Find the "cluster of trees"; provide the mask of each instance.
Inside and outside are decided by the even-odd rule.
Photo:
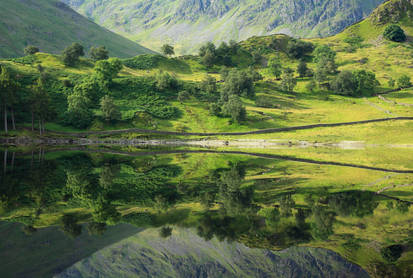
[[[79,61],[79,58],[85,55],[84,48],[81,44],[77,43],[73,43],[73,44],[64,49],[63,53],[62,54],[63,62],[66,66],[71,67],[75,66]],[[101,46],[97,47],[91,47],[89,54],[90,58],[94,61],[105,60],[109,58],[109,52],[106,48],[105,46]]]
[[[37,117],[40,136],[45,130],[45,122],[54,117],[55,112],[51,104],[51,100],[46,88],[45,84],[48,80],[48,76],[45,74],[40,74],[35,83],[28,87],[25,86],[18,80],[22,78],[17,74],[13,73],[6,67],[2,65],[0,76],[0,102],[3,113],[4,125],[4,130],[7,135],[9,128],[9,118],[8,116],[10,112],[11,127],[14,131],[16,128],[16,109],[21,119],[25,111],[30,111],[33,132],[35,120]]]
[[[230,41],[229,44],[222,42],[218,48],[211,42],[209,42],[202,46],[199,50],[199,55],[201,59],[202,64],[203,64],[207,67],[211,67],[215,65],[233,66],[232,56],[237,54],[239,47],[235,41]]]
[[[246,120],[246,111],[243,105],[240,97],[252,98],[255,96],[254,83],[258,77],[253,70],[243,71],[234,68],[230,70],[224,70],[220,73],[224,82],[221,88],[219,102],[210,104],[210,110],[211,114],[218,116],[231,117],[233,122],[240,122]]]
[[[77,128],[86,128],[91,124],[94,118],[94,114],[93,109],[98,108],[99,104],[105,120],[110,121],[120,120],[120,114],[119,109],[115,104],[112,98],[108,97],[109,88],[112,84],[113,80],[117,75],[123,66],[120,60],[116,58],[110,58],[107,60],[99,60],[95,65],[93,74],[84,78],[74,86],[73,91],[68,97],[68,107],[65,116],[65,123],[73,126]]]
[[[352,72],[350,71],[343,71],[338,74],[331,82],[331,88],[336,92],[343,95],[353,96],[353,97],[371,94],[379,84],[374,73],[369,71],[363,70],[356,70]]]

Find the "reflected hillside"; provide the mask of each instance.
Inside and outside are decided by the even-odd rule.
[[[185,150],[93,149],[86,148],[82,150],[20,149],[3,150],[3,162],[0,190],[1,211],[0,220],[23,223],[25,233],[34,235],[48,227],[57,227],[69,238],[75,239],[84,234],[104,235],[109,227],[125,223],[131,224],[138,228],[157,229],[157,234],[165,238],[183,233],[181,228],[189,228],[205,241],[215,240],[243,244],[250,248],[266,249],[275,251],[298,246],[319,247],[337,252],[348,260],[361,266],[373,277],[409,277],[413,273],[412,194],[413,179],[411,163],[405,156],[405,152],[391,154],[393,159],[384,161],[385,155],[374,157],[357,156],[355,160],[347,159],[349,153],[338,151],[314,150],[310,160],[307,153],[293,153],[289,150],[272,153],[252,153]]]

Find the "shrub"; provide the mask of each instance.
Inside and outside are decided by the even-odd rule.
[[[401,245],[390,245],[392,246],[385,247],[381,249],[381,254],[384,259],[389,262],[392,263],[396,262],[401,256],[403,252],[403,246]]]
[[[314,50],[314,45],[311,43],[295,39],[293,39],[289,41],[287,45],[287,49],[286,49],[289,56],[295,58],[295,59],[299,59],[303,57],[307,54],[310,53]]]
[[[28,45],[30,46],[27,46],[24,50],[25,55],[32,55],[38,52],[39,52],[39,48],[32,45]]]
[[[222,108],[222,112],[225,116],[229,116],[231,117],[233,121],[240,122],[246,119],[246,111],[242,104],[241,100],[240,99],[237,95],[231,95],[228,100],[228,102],[224,104]]]
[[[72,45],[66,48],[63,52],[63,62],[65,66],[73,66],[79,61],[79,57],[84,56],[84,50],[83,46],[78,43],[73,43]]]
[[[403,30],[400,26],[395,24],[390,24],[392,25],[387,26],[383,34],[383,36],[387,39],[391,41],[398,42],[402,42],[406,41],[406,36]]]
[[[109,58],[109,53],[105,46],[101,46],[97,47],[91,47],[89,54],[92,60],[97,61],[101,60],[105,60]]]
[[[104,96],[101,100],[100,103],[101,109],[103,116],[106,121],[111,121],[120,120],[121,118],[121,114],[118,107],[115,104],[113,100],[113,99],[108,96]]]
[[[412,86],[411,79],[408,75],[402,75],[397,81],[398,87],[401,88],[407,88]]]

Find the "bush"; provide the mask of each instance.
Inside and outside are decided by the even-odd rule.
[[[106,121],[111,121],[120,120],[121,118],[121,114],[118,107],[115,104],[113,100],[113,99],[108,96],[104,96],[101,100],[100,103],[101,109],[103,116]]]
[[[105,60],[109,58],[109,53],[105,46],[101,46],[97,47],[91,47],[89,54],[92,60],[97,61],[101,60]]]
[[[242,103],[240,99],[237,95],[230,95],[228,102],[223,105],[222,109],[222,113],[226,116],[227,116],[231,117],[233,121],[240,122],[246,119],[246,111],[242,104]]]
[[[156,68],[158,67],[162,58],[165,58],[160,55],[155,55],[148,54],[144,55],[139,55],[135,57],[123,60],[123,64],[128,67],[134,69],[143,70],[147,70],[151,69]]]
[[[27,46],[24,50],[25,55],[32,55],[38,52],[39,52],[39,48],[36,47],[32,45],[28,45],[30,46]]]
[[[402,75],[397,81],[398,87],[401,88],[407,88],[412,86],[411,79],[408,75]]]
[[[391,41],[398,42],[402,42],[406,41],[406,36],[403,30],[399,25],[393,24],[388,26],[387,26],[383,34],[383,36],[387,39]]]
[[[392,245],[381,249],[381,254],[384,259],[389,262],[392,263],[396,262],[401,256],[403,252],[403,246],[401,245]]]
[[[369,95],[373,93],[375,89],[379,84],[374,73],[369,71],[361,70],[357,70],[353,72],[347,71],[341,72],[330,84],[332,89],[338,93],[344,95],[354,96]]]
[[[63,62],[65,66],[73,66],[79,61],[79,57],[84,56],[84,50],[83,46],[78,43],[73,43],[72,45],[66,48],[63,52]]]
[[[295,39],[293,39],[288,42],[287,49],[287,54],[291,57],[296,58],[294,59],[299,59],[310,53],[314,50],[314,45],[311,43]]]
[[[175,76],[173,76],[166,72],[160,71],[155,75],[156,88],[161,91],[168,90],[168,89],[173,90],[178,88],[178,81]]]

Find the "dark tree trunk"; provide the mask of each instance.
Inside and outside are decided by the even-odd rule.
[[[15,156],[15,152],[13,152],[12,154],[11,167],[12,172],[14,169]]]
[[[6,135],[8,132],[8,128],[7,123],[8,125],[7,121],[8,123],[7,118],[7,107],[5,103],[4,106],[4,125]]]
[[[39,132],[41,136],[42,134],[42,127],[40,118],[38,123],[39,127]]]
[[[45,122],[43,118],[42,123],[42,131],[44,135],[45,132]]]
[[[32,110],[31,114],[32,122],[32,132],[34,132],[34,113]]]
[[[7,148],[4,152],[3,168],[4,174],[6,174],[7,168],[7,151],[8,153]]]
[[[11,114],[12,126],[13,130],[16,130],[15,121],[14,113],[14,109],[12,106],[11,110]]]
[[[34,156],[34,152],[32,149],[31,156],[31,170],[33,168]]]

